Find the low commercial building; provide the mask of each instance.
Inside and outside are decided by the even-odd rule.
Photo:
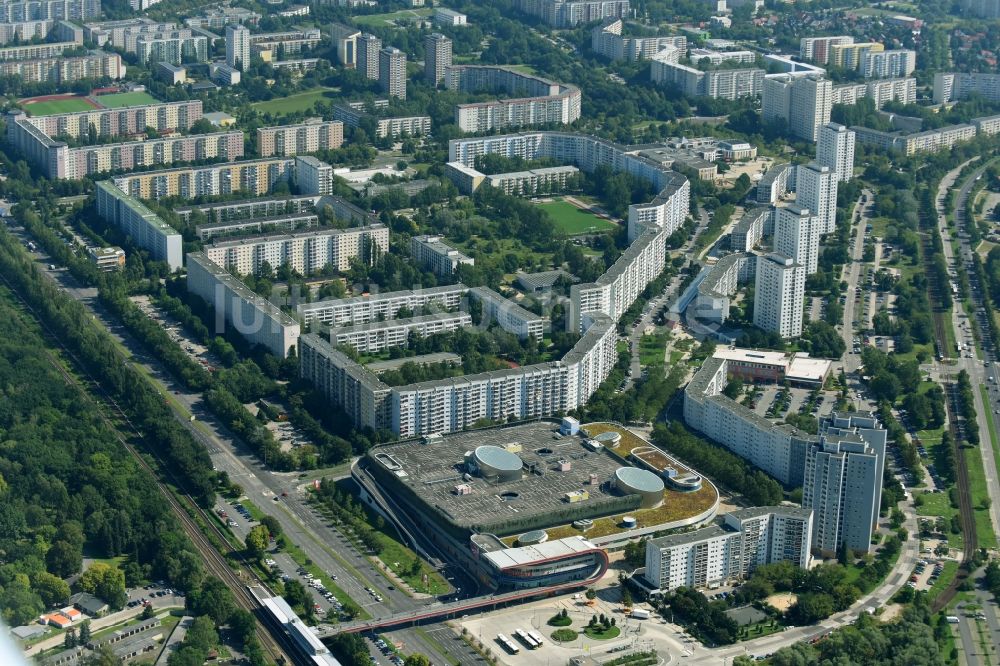
[[[276,306],[252,291],[225,269],[211,261],[204,253],[188,253],[187,258],[187,288],[189,292],[200,297],[213,307],[218,316],[231,326],[252,345],[260,345],[280,358],[286,358],[298,344],[300,333],[300,324],[283,312]]]
[[[764,506],[737,510],[726,514],[721,523],[689,532],[651,539],[646,543],[645,578],[657,591],[668,592],[680,587],[700,588],[745,579],[759,566],[776,562],[789,562],[803,569],[809,568],[813,526],[813,513],[810,509],[786,506]]]
[[[581,92],[576,86],[557,83],[507,67],[489,66],[454,65],[445,68],[445,84],[448,89],[469,92],[505,93],[519,96],[518,98],[468,104],[459,104],[456,108],[456,123],[463,132],[482,132],[499,129],[540,125],[553,123],[568,124],[580,119]]]
[[[98,269],[103,272],[115,272],[124,269],[126,257],[123,249],[116,246],[109,247],[88,247],[88,254],[90,259]]]
[[[446,276],[451,276],[460,265],[474,265],[474,259],[456,250],[445,242],[441,236],[433,235],[420,235],[411,238],[410,247],[411,256],[416,265],[424,269],[430,270],[439,275]]]
[[[139,201],[122,190],[112,181],[101,181],[96,184],[96,201],[98,214],[107,222],[117,227],[129,237],[136,245],[149,251],[153,259],[166,262],[171,271],[180,269],[183,264],[181,235]]]
[[[298,124],[272,127],[262,127],[257,129],[258,151],[261,157],[269,157],[273,155],[286,156],[340,148],[343,143],[343,123],[339,121],[324,121],[319,118],[312,118]]]
[[[495,322],[504,330],[514,334],[523,339],[532,336],[540,342],[549,326],[549,320],[545,317],[535,314],[487,287],[476,287],[469,290],[470,299],[482,305],[482,322]]]
[[[179,85],[186,82],[186,68],[179,65],[174,65],[168,62],[158,62],[155,68],[155,73],[158,78],[169,85]]]
[[[374,354],[390,348],[408,346],[412,335],[423,337],[441,333],[445,333],[472,326],[472,316],[465,312],[440,312],[407,318],[372,322],[330,329],[330,341],[334,346],[352,346],[357,352]]]

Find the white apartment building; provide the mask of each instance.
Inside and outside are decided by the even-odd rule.
[[[830,59],[831,52],[831,48],[836,45],[854,44],[853,36],[840,36],[812,37],[801,38],[800,42],[800,57],[805,60],[811,60],[820,64],[828,64]]]
[[[314,194],[327,195],[332,193],[333,181],[333,170],[332,166],[314,157],[306,155],[295,157],[295,180],[301,194]]]
[[[338,149],[343,143],[343,123],[339,121],[324,121],[319,118],[311,118],[299,124],[257,128],[258,153],[262,157],[269,157],[273,155],[288,156],[325,150]]]
[[[868,553],[871,549],[871,540],[879,516],[887,434],[873,414],[835,413],[821,432],[820,441],[811,443],[806,451],[802,506],[812,509],[816,515],[813,538],[813,547],[828,553],[837,553],[842,543],[854,550]]]
[[[436,334],[445,333],[472,326],[472,316],[465,312],[440,312],[407,318],[372,322],[330,329],[330,341],[334,346],[352,346],[357,352],[374,354],[390,348],[409,346],[411,334],[425,337]]]
[[[196,35],[188,29],[158,33],[142,34],[137,38],[135,52],[138,60],[142,64],[165,62],[177,65],[187,62],[204,62],[208,60],[208,38],[201,35]]]
[[[452,65],[452,41],[447,37],[439,33],[431,33],[424,38],[425,63],[425,78],[434,88],[445,80],[446,69]]]
[[[706,64],[712,66],[717,66],[727,62],[734,62],[746,64],[755,64],[758,55],[752,51],[743,50],[723,51],[701,48],[691,48],[688,53],[689,60],[696,65]]]
[[[57,20],[61,19],[84,20],[98,17],[101,13],[101,0],[13,0],[0,4],[0,23],[12,23],[35,20]]]
[[[979,95],[989,101],[1000,101],[1000,74],[985,72],[953,72],[949,73],[935,73],[933,88],[933,101],[938,104],[967,98],[973,94]]]
[[[382,49],[382,43],[380,39],[374,35],[367,33],[363,33],[356,39],[357,51],[357,69],[363,73],[368,79],[375,80],[380,80],[380,53]]]
[[[762,118],[765,123],[776,122],[785,123],[792,135],[811,141],[817,141],[819,127],[829,122],[832,105],[832,82],[814,74],[798,77],[787,74],[766,76],[763,83],[762,104]]]
[[[435,235],[419,235],[411,238],[410,249],[411,256],[415,264],[421,268],[429,270],[441,276],[451,276],[460,265],[474,265],[474,259],[456,250],[445,242],[441,236]]]
[[[773,205],[777,203],[790,191],[794,189],[796,169],[790,163],[782,163],[773,166],[763,175],[756,188],[756,203]]]
[[[837,172],[831,167],[813,162],[806,165],[798,165],[796,177],[796,203],[799,207],[808,209],[811,213],[817,217],[817,227],[820,234],[832,233],[836,228],[836,216],[838,184],[839,180]]]
[[[395,97],[406,100],[406,53],[394,47],[385,47],[379,51],[379,79],[381,90],[391,97]]]
[[[549,327],[549,322],[547,318],[530,311],[487,287],[476,287],[469,290],[469,296],[471,300],[479,302],[482,306],[482,322],[495,322],[504,330],[514,334],[523,339],[532,336],[538,341],[542,340],[546,331]]]
[[[362,33],[353,27],[335,23],[330,26],[331,39],[336,46],[337,58],[338,64],[349,69],[353,69],[357,67],[357,49],[358,39]]]
[[[820,128],[817,144],[816,162],[833,170],[836,174],[839,181],[844,182],[850,181],[853,175],[855,141],[856,137],[853,131],[842,125],[835,123],[827,123]]]
[[[793,203],[775,208],[774,219],[774,238],[773,243],[775,251],[793,259],[805,269],[807,275],[818,271],[818,266],[820,227],[818,217],[806,208]]]
[[[384,225],[376,225],[344,229],[330,228],[280,234],[272,234],[229,240],[220,240],[205,246],[204,253],[208,259],[229,270],[234,270],[241,275],[254,274],[259,271],[265,262],[274,270],[285,264],[302,275],[312,275],[329,266],[340,272],[348,270],[352,259],[359,259],[369,265],[379,253],[387,252],[389,243],[389,231]]]
[[[456,123],[464,132],[477,132],[554,123],[569,124],[579,119],[581,111],[581,92],[577,87],[553,82],[543,78],[505,67],[460,65],[446,67],[445,82],[448,89],[470,92],[481,92],[486,91],[518,95],[518,98],[456,105]]]
[[[286,358],[298,344],[300,333],[300,325],[276,306],[253,292],[226,270],[208,259],[203,253],[196,252],[187,254],[187,288],[189,292],[200,297],[213,307],[218,316],[239,333],[252,345],[261,345],[280,358]]]
[[[757,257],[754,309],[754,325],[764,330],[776,333],[783,338],[792,338],[800,336],[802,331],[803,309],[806,272],[805,268],[790,257],[776,252]]]
[[[868,51],[863,53],[858,69],[865,78],[898,78],[911,76],[916,67],[916,52],[908,49],[894,49],[880,52],[874,52]]]
[[[765,227],[769,227],[773,232],[773,211],[770,207],[758,206],[756,207],[747,207],[742,216],[733,229],[730,235],[730,247],[734,252],[747,253],[754,249],[763,239]]]
[[[96,184],[96,203],[98,215],[103,219],[121,230],[138,246],[148,250],[153,259],[166,262],[172,272],[183,267],[182,242],[181,235],[139,201],[125,193],[111,181],[101,181]]]
[[[346,105],[334,105],[333,107],[333,117],[351,127],[357,127],[361,125],[362,119],[371,118],[375,124],[377,137],[381,138],[388,137],[413,136],[426,135],[431,131],[431,120],[429,116],[386,117],[372,116],[365,111],[362,104],[359,109]]]
[[[226,64],[241,71],[245,71],[250,65],[250,46],[251,42],[250,35],[250,31],[245,27],[241,25],[228,25],[226,28]]]
[[[926,151],[936,151],[949,148],[958,142],[972,140],[976,135],[977,129],[974,124],[958,124],[911,134],[905,134],[901,132],[885,132],[864,127],[857,126],[850,128],[856,133],[857,141],[864,145],[874,146],[887,151],[893,150],[908,155]]]
[[[756,264],[756,256],[735,251],[720,258],[698,285],[696,298],[687,308],[688,315],[706,321],[721,324],[728,320],[730,308],[730,299],[737,291],[739,285],[749,282],[755,276]]]
[[[448,285],[416,290],[407,290],[314,302],[297,306],[297,315],[307,326],[317,322],[330,326],[337,327],[367,323],[382,320],[396,319],[399,311],[403,309],[413,312],[428,308],[446,310],[456,310],[470,289],[466,286],[459,283],[454,285]]]
[[[788,561],[803,569],[808,568],[810,559],[809,550],[812,533],[813,511],[799,507],[772,506],[742,509],[725,514],[722,526],[714,525],[689,532],[651,539],[646,544],[645,579],[660,591],[671,591],[680,587],[698,588],[746,578],[759,566],[776,562]]]
[[[557,28],[570,28],[582,23],[589,23],[610,18],[623,18],[628,16],[630,7],[629,0],[516,0],[515,5],[519,10],[538,17],[551,26]]]
[[[889,101],[897,101],[903,104],[910,104],[916,102],[916,80],[912,78],[898,78],[894,79],[874,79],[865,83],[837,85],[833,87],[833,104],[855,105],[861,98],[869,98],[873,100],[875,106],[878,110]]]
[[[65,84],[83,79],[98,79],[107,78],[118,80],[125,78],[126,69],[119,54],[102,51],[92,51],[85,55],[70,57],[56,57],[40,59],[0,62],[0,76],[16,76],[29,83],[39,83],[52,82],[58,84]]]
[[[619,18],[612,18],[607,20],[592,30],[592,49],[597,53],[611,60],[620,60],[635,61],[649,59],[669,47],[678,56],[687,50],[687,37],[682,35],[678,36],[637,37],[623,36],[624,22]]]
[[[691,97],[707,97],[733,100],[760,95],[765,78],[765,71],[759,68],[703,70],[680,64],[668,62],[655,56],[651,61],[650,78],[654,83],[678,87],[684,95]]]

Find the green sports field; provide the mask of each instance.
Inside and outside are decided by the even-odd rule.
[[[42,116],[91,110],[95,107],[82,97],[69,97],[65,99],[41,101],[25,104],[23,108],[31,116]]]
[[[126,93],[116,93],[98,96],[96,99],[98,103],[107,108],[119,108],[124,107],[159,103],[161,101],[146,92],[128,92]]]
[[[340,88],[320,87],[285,97],[254,103],[250,105],[260,112],[281,115],[310,110],[317,101],[332,101],[336,99]]]
[[[574,206],[562,200],[557,200],[552,202],[537,204],[540,208],[549,214],[556,227],[568,235],[575,235],[587,233],[600,232],[615,227],[613,223]]]

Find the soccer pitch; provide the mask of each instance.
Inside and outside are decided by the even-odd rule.
[[[575,235],[599,232],[614,228],[614,223],[588,212],[562,200],[556,200],[551,202],[537,204],[540,208],[549,214],[556,227],[568,235]]]
[[[125,93],[116,93],[101,95],[95,98],[98,103],[107,108],[117,108],[150,104],[158,104],[160,101],[148,93],[144,92],[129,92]]]
[[[78,112],[92,110],[95,106],[82,97],[69,97],[64,99],[39,101],[24,104],[22,108],[31,116],[44,116],[57,114]]]

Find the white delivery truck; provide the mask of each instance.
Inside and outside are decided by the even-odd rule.
[[[650,615],[650,611],[644,609],[640,609],[636,608],[631,611],[631,617],[638,619],[649,619]]]

